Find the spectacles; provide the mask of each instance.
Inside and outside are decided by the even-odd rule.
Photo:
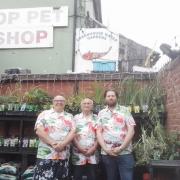
[[[53,102],[65,102],[65,100],[53,100]]]

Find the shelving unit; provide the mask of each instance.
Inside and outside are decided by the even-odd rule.
[[[33,112],[26,112],[16,111],[18,112],[13,111],[9,111],[7,112],[0,112],[0,136],[9,138],[10,137],[18,137],[19,141],[19,142],[18,146],[14,147],[8,147],[0,146],[0,161],[1,161],[5,160],[5,162],[14,161],[19,161],[21,165],[20,170],[21,174],[29,165],[31,165],[35,164],[36,158],[37,149],[35,148],[26,148],[22,147],[22,142],[23,138],[27,137],[29,138],[34,137],[32,138],[36,137],[34,131],[34,126],[37,116],[37,114]]]

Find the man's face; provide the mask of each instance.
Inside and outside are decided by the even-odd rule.
[[[106,94],[105,100],[107,105],[111,107],[116,105],[117,101],[117,99],[116,95],[114,91],[108,91]]]
[[[93,101],[87,98],[88,99],[84,99],[81,103],[81,109],[83,113],[83,111],[90,112],[92,110],[93,106]]]
[[[55,110],[63,110],[65,106],[65,98],[62,96],[56,96],[53,100],[53,106]]]

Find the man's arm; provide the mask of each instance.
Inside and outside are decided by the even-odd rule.
[[[42,126],[38,126],[35,130],[36,135],[46,144],[49,145],[54,148],[54,145],[57,145],[57,142],[50,137],[49,138],[48,132],[47,134],[44,130],[44,127]]]
[[[67,145],[72,141],[75,136],[75,133],[76,129],[74,128],[73,127],[63,141],[58,142],[57,146],[56,146],[55,150],[60,151],[62,151],[65,147]]]
[[[78,149],[81,153],[85,154],[87,150],[86,149],[81,147],[78,142],[77,137],[75,137],[73,141],[74,144]]]
[[[102,136],[102,129],[103,128],[99,127],[96,132],[97,134],[97,139],[102,149],[108,154],[112,156],[116,156],[116,154],[110,149],[108,149],[106,145]]]
[[[122,143],[120,147],[117,147],[113,149],[113,152],[117,153],[115,154],[119,153],[125,149],[130,143],[131,142],[135,132],[134,129],[134,125],[131,125],[127,124],[128,131],[123,143]]]
[[[98,144],[97,139],[94,143],[94,145],[87,150],[85,154],[86,155],[88,156],[94,154],[98,146]]]

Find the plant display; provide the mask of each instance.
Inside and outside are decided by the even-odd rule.
[[[139,88],[136,82],[132,78],[130,79],[125,78],[122,82],[121,86],[118,88],[119,94],[120,95],[119,100],[120,104],[127,106],[132,105],[138,105],[137,96],[138,98]]]
[[[103,98],[104,93],[104,89],[101,85],[96,82],[92,84],[93,94],[92,95],[92,99],[96,105],[102,105],[104,102],[104,96]]]
[[[80,108],[80,104],[82,100],[83,99],[87,96],[84,94],[77,94],[79,95],[70,96],[67,100],[65,108],[66,111],[73,114],[73,115],[77,114],[81,111]]]
[[[149,130],[142,127],[142,132],[141,137],[138,142],[134,144],[134,149],[136,160],[137,165],[147,165],[149,164],[151,160],[171,160],[180,158],[180,154],[179,150],[180,146],[180,141],[178,141],[178,134],[170,133],[168,133],[165,129],[160,123],[161,122],[157,122],[153,131],[149,131]]]
[[[46,107],[48,108],[50,106],[52,99],[48,94],[47,92],[42,89],[38,88],[34,88],[29,91],[25,92],[25,93],[23,97],[23,102],[27,104],[27,107],[26,108],[30,111],[36,111],[44,109],[44,107],[48,106]]]
[[[94,108],[93,110],[95,114],[98,114],[99,111],[103,109],[104,105],[104,96],[103,98],[104,92],[104,88],[101,86],[103,85],[101,85],[96,82],[92,84],[93,94],[90,96],[91,98],[94,102]]]
[[[24,93],[23,94],[19,88],[18,87],[20,86],[18,86],[13,90],[15,91],[9,90],[8,91],[8,95],[0,96],[0,111],[37,111],[45,109],[49,109],[51,103],[51,99],[52,99],[48,94],[47,92],[42,89],[36,87]]]

